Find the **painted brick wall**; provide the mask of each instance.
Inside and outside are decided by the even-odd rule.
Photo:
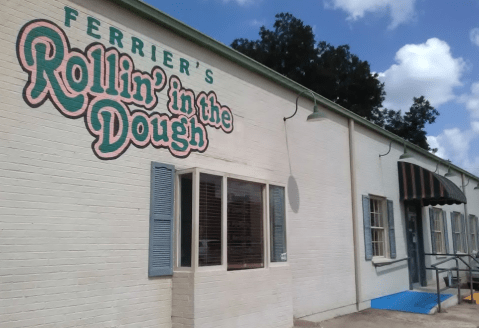
[[[293,327],[292,309],[291,274],[288,264],[265,269],[253,270],[210,272],[200,272],[195,275],[195,327],[207,328],[222,327],[268,327],[272,328],[281,327]]]
[[[189,328],[194,327],[194,299],[194,272],[175,272],[173,276],[172,303],[172,328]]]
[[[355,129],[357,184],[357,198],[356,202],[359,233],[361,268],[362,301],[368,301],[374,298],[403,291],[409,288],[409,283],[407,263],[403,262],[380,268],[375,268],[370,261],[365,260],[364,228],[363,219],[362,196],[370,194],[386,198],[393,201],[394,207],[395,229],[397,259],[407,257],[404,212],[404,208],[399,199],[399,189],[398,182],[397,161],[403,150],[400,146],[393,144],[391,151],[387,156],[379,158],[379,154],[387,154],[389,147],[389,140],[357,124]]]
[[[404,206],[400,204],[398,183],[397,162],[403,151],[403,146],[394,143],[389,155],[379,158],[378,154],[386,154],[389,147],[389,141],[375,133],[360,126],[356,126],[357,172],[358,194],[357,204],[358,226],[360,230],[361,260],[362,301],[367,301],[375,298],[409,289],[408,270],[406,262],[402,262],[381,268],[375,268],[370,261],[365,261],[363,219],[361,195],[371,194],[388,198],[394,201],[394,210],[396,238],[397,260],[407,256],[406,232]],[[424,247],[426,253],[431,253],[431,235],[430,230],[429,207],[423,207],[422,212],[422,219]],[[464,214],[464,205],[435,206],[447,212],[447,219],[450,253],[453,249],[450,212],[456,211]],[[436,163],[413,151],[407,150],[413,153],[415,157],[405,160],[421,166],[433,172],[436,170]],[[477,208],[477,200],[468,189],[466,193],[468,197],[468,208]],[[427,267],[444,259],[444,256],[426,256],[426,263]],[[429,284],[435,284],[435,272],[427,270],[426,275]],[[449,179],[462,189],[461,177],[458,175]],[[447,171],[447,167],[441,166],[438,173],[444,175]],[[442,267],[452,267],[456,264],[452,262],[442,265]],[[444,284],[441,278],[441,284]]]
[[[301,100],[299,114],[284,125],[282,118],[293,113],[296,95],[277,86],[106,1],[62,1],[26,2],[17,0],[5,2],[0,15],[4,26],[0,40],[1,66],[0,149],[0,309],[0,326],[9,328],[39,326],[100,327],[171,327],[180,298],[173,295],[171,278],[147,279],[147,269],[150,179],[150,161],[171,163],[178,169],[198,167],[286,184],[290,178],[297,182],[300,192],[291,196],[300,207],[296,212],[288,206],[288,256],[291,267],[241,273],[254,282],[249,289],[237,290],[237,275],[224,272],[219,278],[229,304],[223,316],[209,319],[206,308],[198,308],[201,325],[220,322],[259,327],[290,326],[292,315],[302,316],[354,304],[354,289],[348,288],[341,298],[331,298],[337,289],[352,285],[354,278],[353,268],[347,126],[346,120],[330,113],[329,121],[311,124],[305,122],[313,103]],[[21,27],[31,19],[49,19],[65,30],[72,46],[82,50],[93,41],[108,45],[108,28],[113,25],[124,33],[124,52],[130,55],[138,69],[150,71],[153,65],[147,52],[144,58],[131,52],[131,35],[173,54],[173,69],[163,67],[168,77],[174,74],[180,77],[184,86],[196,92],[214,90],[220,102],[232,108],[236,129],[229,135],[208,127],[210,146],[204,154],[192,154],[186,159],[174,158],[164,149],[130,147],[119,159],[101,162],[91,151],[93,138],[86,129],[83,119],[69,119],[61,115],[48,100],[39,108],[30,108],[21,97],[27,78],[16,59],[15,42]],[[87,16],[92,16],[101,21],[99,41],[86,34]],[[69,28],[64,25],[64,5],[77,9],[79,15]],[[198,296],[203,300],[214,299],[208,292],[207,276],[198,279]],[[199,66],[187,76],[179,71],[179,57]],[[167,97],[165,90],[159,94],[158,112],[165,113]],[[214,71],[215,84],[208,85],[203,78],[206,68]],[[250,312],[252,305],[269,302],[264,311]],[[232,305],[234,292],[251,302],[240,301],[237,307]],[[265,286],[260,294],[254,286]]]

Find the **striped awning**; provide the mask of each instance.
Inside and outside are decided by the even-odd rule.
[[[434,205],[447,205],[467,203],[467,200],[463,192],[453,182],[446,178],[414,164],[405,162],[398,162],[398,166],[400,193],[400,200],[423,200],[423,206]]]

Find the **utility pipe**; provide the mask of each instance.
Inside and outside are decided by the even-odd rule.
[[[356,307],[358,312],[360,309],[360,304],[362,299],[361,282],[361,276],[360,265],[361,265],[359,253],[360,253],[360,249],[357,222],[358,221],[357,214],[356,172],[355,157],[354,120],[350,118],[349,119],[348,129],[349,133],[349,148],[350,168],[351,190],[352,218],[353,240],[354,247],[353,251],[354,255],[355,281],[356,301]]]

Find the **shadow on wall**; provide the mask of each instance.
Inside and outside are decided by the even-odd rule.
[[[300,205],[299,189],[295,178],[291,175],[288,179],[287,189],[289,202],[290,206],[294,213],[298,213]]]
[[[407,263],[405,264],[403,264],[395,266],[394,264],[388,268],[389,267],[381,268],[376,268],[376,272],[378,276],[379,276],[403,269],[407,269],[408,267]]]

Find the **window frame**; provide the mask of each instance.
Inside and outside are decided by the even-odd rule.
[[[457,223],[458,222],[459,227],[459,231],[457,233],[456,226],[454,226],[452,230],[453,236],[453,244],[455,239],[456,243],[456,244],[454,248],[455,253],[466,254],[467,250],[464,250],[464,246],[465,241],[464,238],[468,236],[464,236],[464,231],[467,231],[465,226],[464,228],[463,226],[462,213],[456,211],[452,211],[454,212],[451,212],[451,225],[453,225],[455,220]],[[454,221],[452,216],[452,215],[454,215],[455,219]],[[457,236],[459,236],[460,240],[457,239]],[[460,251],[459,249],[459,245],[461,249]]]
[[[266,270],[270,267],[289,266],[289,256],[287,256],[287,260],[283,262],[271,262],[271,258],[270,253],[271,249],[270,212],[269,203],[270,199],[269,190],[269,185],[279,186],[285,188],[284,198],[285,206],[285,233],[286,254],[289,237],[288,220],[288,212],[286,204],[288,204],[287,186],[283,183],[275,181],[261,179],[234,174],[213,170],[195,167],[176,171],[175,182],[175,201],[174,264],[174,272],[198,272],[225,271],[233,274],[238,272],[254,270]],[[261,184],[262,185],[263,211],[263,258],[264,264],[262,268],[256,268],[240,270],[227,270],[227,212],[228,208],[227,205],[228,179],[232,179]],[[221,243],[222,251],[222,256],[221,265],[203,266],[199,266],[199,200],[200,196],[199,192],[200,174],[202,173],[222,177],[222,239]],[[181,217],[180,188],[180,175],[193,173],[193,190],[192,201],[193,205],[192,214],[193,225],[192,234],[191,267],[181,267],[181,258],[179,257],[181,244],[181,228],[180,221]]]
[[[469,239],[470,237],[472,244],[469,246],[471,247],[470,251],[471,253],[474,251],[479,252],[479,241],[478,236],[479,232],[478,230],[479,222],[479,218],[474,215],[470,214],[468,215],[469,219],[468,221],[469,227]],[[473,228],[475,233],[473,234],[471,230],[471,228]]]
[[[442,249],[440,253],[437,249],[437,245],[435,245],[436,249],[436,254],[440,256],[442,256],[447,253],[446,252],[447,249],[446,244],[446,230],[444,226],[444,223],[448,224],[447,223],[447,217],[445,221],[444,215],[446,215],[446,214],[442,209],[442,208],[433,207],[434,214],[434,218],[438,218],[439,223],[442,229],[440,232],[441,232],[441,245]],[[439,230],[434,230],[430,233],[436,232]],[[434,239],[435,239],[437,244],[437,238],[435,235]]]
[[[385,259],[391,259],[390,253],[389,238],[389,222],[387,204],[387,198],[380,196],[369,194],[370,202],[370,221],[372,218],[373,212],[373,208],[371,208],[371,201],[376,201],[380,202],[380,208],[382,217],[383,227],[373,227],[372,222],[370,226],[371,228],[371,240],[373,256],[372,255],[372,260]],[[383,238],[384,248],[384,255],[374,255],[374,242],[373,238],[372,233],[375,229],[377,230],[382,229],[384,234],[384,240]]]
[[[175,209],[174,226],[174,265],[173,267],[174,271],[193,271],[195,263],[192,261],[190,267],[185,267],[181,266],[181,203],[180,199],[181,195],[181,185],[180,176],[187,174],[192,174],[192,190],[195,190],[196,179],[195,175],[196,171],[193,167],[188,169],[178,170],[177,169],[175,177],[175,186],[174,205]],[[195,242],[194,237],[195,236],[194,231],[196,225],[195,222],[192,222],[193,228],[192,226],[191,254],[192,260],[194,257],[194,249],[195,251],[194,242]],[[192,221],[196,215],[195,214],[196,206],[194,206],[195,202],[195,194],[196,193],[192,192],[192,202],[193,206],[192,211]]]

